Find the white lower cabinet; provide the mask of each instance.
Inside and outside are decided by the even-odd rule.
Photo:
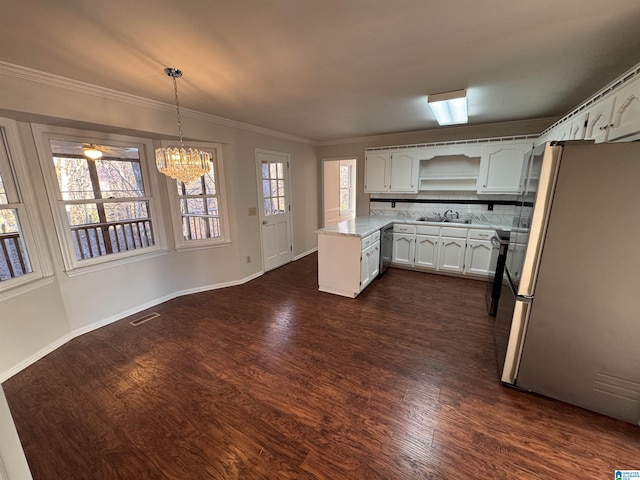
[[[354,298],[375,279],[379,273],[380,251],[380,231],[377,231],[363,238],[355,235],[318,234],[318,280],[319,290],[325,292]]]
[[[416,234],[415,246],[414,265],[419,267],[437,269],[439,243],[439,235],[426,235]]]
[[[471,274],[488,275],[490,271],[491,256],[492,250],[492,246],[490,241],[474,240],[469,240],[466,249],[464,265],[464,273]]]
[[[394,224],[393,241],[393,250],[392,263],[403,265],[412,266],[414,262],[416,225],[398,224]]]
[[[394,246],[392,263],[398,266],[411,267],[486,277],[489,273],[492,247],[490,239],[495,233],[491,230],[484,230],[461,227],[442,227],[422,225],[394,224]]]
[[[360,291],[361,291],[378,276],[379,272],[380,252],[380,242],[378,241],[363,250],[361,256],[361,264],[360,269],[361,273],[360,280]]]
[[[466,246],[466,238],[442,237],[441,236],[438,261],[438,270],[456,272],[463,272]]]

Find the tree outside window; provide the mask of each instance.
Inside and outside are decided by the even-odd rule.
[[[66,214],[75,256],[78,261],[107,255],[150,247],[155,244],[149,205],[150,198],[146,192],[142,171],[139,148],[134,146],[99,145],[99,149],[103,151],[103,156],[96,160],[89,159],[82,154],[83,143],[52,138],[49,142],[62,205]]]

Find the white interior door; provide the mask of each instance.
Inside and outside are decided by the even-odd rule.
[[[256,149],[256,155],[260,219],[264,270],[269,271],[291,261],[292,256],[291,228],[290,224],[289,175],[289,155],[287,154]]]

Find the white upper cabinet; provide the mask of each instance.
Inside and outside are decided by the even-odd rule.
[[[401,193],[418,193],[418,170],[419,164],[418,151],[400,151],[391,153],[390,168],[390,191]]]
[[[604,98],[598,102],[591,108],[588,111],[588,120],[584,138],[587,140],[593,140],[598,143],[607,141],[610,121],[616,99],[615,95]]]
[[[381,152],[367,152],[365,162],[365,192],[370,193],[418,193],[418,173],[420,149],[411,150],[403,149],[401,150],[392,150]]]
[[[499,142],[501,143],[482,146],[482,150],[480,166],[480,171],[478,183],[478,193],[507,194],[519,193],[521,190],[521,180],[525,154],[533,148],[533,142]]]
[[[365,160],[365,192],[389,192],[390,188],[390,152],[386,151],[384,152],[367,152]]]
[[[607,140],[612,141],[620,139],[640,132],[640,79],[637,78],[614,94],[615,98],[613,113],[610,121]]]
[[[588,112],[583,112],[582,114],[578,115],[574,119],[571,124],[569,135],[569,140],[582,140],[585,138],[585,134],[588,121]]]

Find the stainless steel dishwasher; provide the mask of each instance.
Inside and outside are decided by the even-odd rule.
[[[391,263],[393,255],[393,224],[391,224],[386,226],[381,229],[381,247],[380,262],[379,273],[378,277],[382,276],[387,269]]]

